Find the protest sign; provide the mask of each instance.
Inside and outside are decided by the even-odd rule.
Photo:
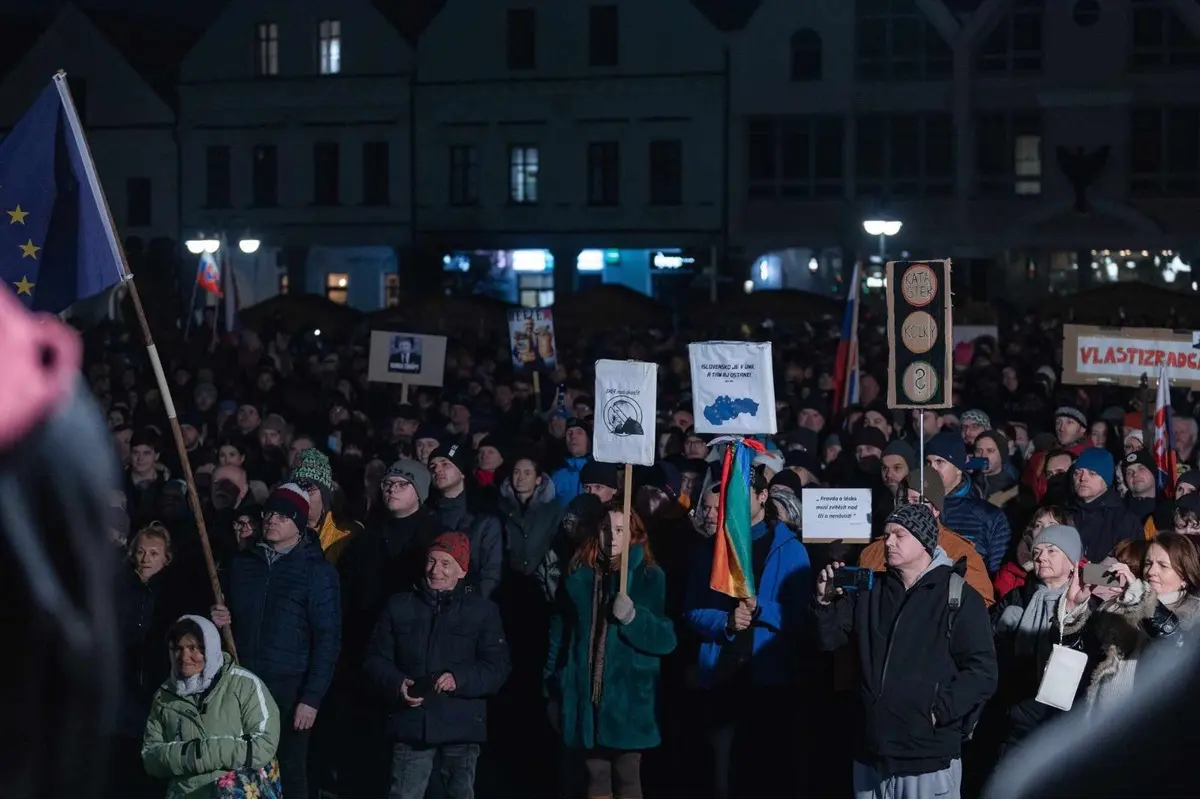
[[[1167,377],[1172,385],[1200,388],[1200,349],[1196,348],[1194,332],[1155,328],[1115,328],[1067,324],[1063,330],[1063,384],[1069,385],[1106,384],[1137,387],[1143,374],[1155,376],[1164,365]]]
[[[776,432],[776,414],[771,343],[709,341],[689,343],[689,354],[695,430],[700,433],[723,434],[772,434]]]
[[[655,462],[657,370],[657,364],[638,361],[605,360],[595,362],[596,379],[594,400],[597,416],[593,437],[593,456],[596,461],[650,466]]]
[[[804,488],[802,492],[802,540],[807,543],[826,543],[838,540],[851,543],[871,542],[871,489]]]
[[[889,353],[887,406],[894,409],[948,408],[952,403],[953,343],[950,281],[951,263],[949,259],[916,262],[888,262],[886,266]]]
[[[518,308],[510,310],[508,315],[509,337],[509,347],[514,368],[526,372],[538,372],[555,369],[557,356],[552,314],[549,308]]]
[[[372,330],[368,363],[368,379],[373,382],[389,383],[422,386],[443,386],[446,343],[446,337],[409,333]]]

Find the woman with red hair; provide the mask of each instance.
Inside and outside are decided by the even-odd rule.
[[[556,611],[551,621],[545,677],[550,719],[566,748],[583,761],[587,771],[587,797],[641,797],[640,767],[642,751],[659,746],[660,660],[676,647],[674,625],[665,613],[666,583],[664,571],[656,565],[641,519],[633,511],[627,527],[620,497],[606,504],[598,525],[579,533],[582,540],[568,568],[568,575],[557,594]],[[620,591],[619,576],[623,559],[628,559],[627,594]]]

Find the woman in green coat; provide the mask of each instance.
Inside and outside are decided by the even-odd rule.
[[[624,515],[619,498],[607,504],[598,528],[588,531],[568,567],[568,575],[559,592],[549,635],[549,648],[545,676],[551,722],[561,735],[565,746],[582,756],[588,773],[588,797],[641,797],[640,772],[641,751],[658,746],[661,740],[658,722],[660,660],[676,646],[674,626],[664,612],[666,588],[665,573],[655,564],[641,519],[632,513],[628,548]],[[619,593],[620,564],[629,549],[628,594]]]
[[[217,628],[207,619],[187,614],[175,622],[167,633],[173,673],[155,695],[143,739],[142,760],[150,776],[169,779],[168,797],[218,797],[218,781],[229,773],[247,768],[261,769],[275,758],[280,733],[279,712],[275,701],[258,677],[233,663],[231,657],[223,653]]]

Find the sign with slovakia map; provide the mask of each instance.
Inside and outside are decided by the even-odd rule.
[[[696,432],[712,434],[773,434],[777,431],[771,343],[710,341],[689,344],[689,354],[695,426]]]
[[[630,360],[603,360],[595,362],[596,381],[594,398],[596,415],[593,437],[593,456],[596,461],[650,466],[655,462],[657,389],[657,364]]]

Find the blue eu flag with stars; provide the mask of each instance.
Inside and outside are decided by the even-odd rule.
[[[121,279],[124,272],[115,234],[77,115],[69,108],[65,74],[58,74],[0,144],[0,280],[33,310],[59,313],[80,299],[96,295]]]

